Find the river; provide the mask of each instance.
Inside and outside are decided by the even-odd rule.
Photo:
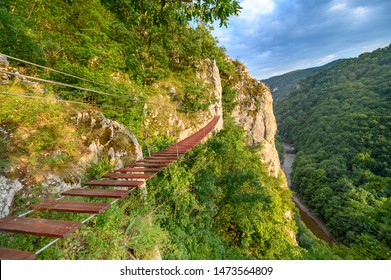
[[[314,235],[323,240],[329,243],[329,244],[336,243],[335,239],[332,236],[327,229],[323,221],[321,220],[312,213],[310,209],[301,202],[297,195],[293,194],[292,198],[294,202],[299,209],[300,214],[302,219],[305,224],[311,231]],[[285,154],[284,161],[282,165],[282,169],[283,169],[286,176],[288,185],[291,190],[292,188],[292,183],[290,174],[292,170],[292,165],[296,157],[294,145],[284,142],[283,143]]]

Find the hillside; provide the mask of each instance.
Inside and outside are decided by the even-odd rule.
[[[337,64],[341,60],[337,60],[322,66],[309,68],[305,69],[292,71],[282,75],[275,76],[261,81],[264,83],[270,88],[274,99],[276,101],[279,99],[283,98],[288,95],[292,91],[300,88],[299,84],[300,80],[301,80],[311,75],[327,69]]]
[[[2,1],[0,8],[0,53],[6,55],[1,57],[0,112],[0,170],[1,216],[18,215],[28,210],[31,205],[46,198],[56,199],[63,190],[82,186],[88,181],[164,148],[197,131],[216,114],[224,116],[214,135],[147,183],[147,192],[137,189],[127,198],[112,205],[110,209],[88,221],[83,228],[67,238],[59,241],[38,255],[39,259],[223,259],[281,259],[338,258],[325,244],[314,237],[295,219],[296,211],[279,164],[274,143],[276,128],[271,95],[267,87],[253,79],[241,62],[230,60],[211,35],[208,24],[214,20],[226,25],[229,16],[239,11],[236,1],[211,1],[201,9],[183,2],[153,1],[135,1],[61,0],[28,2],[30,1]],[[0,246],[35,252],[50,242],[50,238],[6,233],[0,235]],[[27,217],[75,221],[82,221],[87,217],[71,213],[35,211]],[[79,201],[112,202],[108,199],[86,198]],[[303,248],[296,240],[304,237],[307,245]],[[195,28],[187,23],[191,18],[199,23]]]
[[[356,58],[342,60],[328,68],[309,76],[298,83],[299,88],[275,103],[275,110],[281,136],[285,139],[293,142],[298,152],[293,171],[293,185],[300,196],[318,215],[324,219],[333,235],[341,242],[350,248],[351,252],[359,258],[378,259],[391,259],[391,218],[390,213],[391,197],[391,75],[391,46],[369,53],[365,53]]]

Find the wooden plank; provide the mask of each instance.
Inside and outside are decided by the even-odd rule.
[[[16,233],[37,235],[40,236],[55,237],[62,238],[72,233],[76,230],[82,226],[82,223],[76,222],[63,221],[42,219],[10,216],[0,219],[0,231],[12,232]]]
[[[36,255],[33,253],[25,251],[11,249],[5,248],[0,248],[0,260],[31,260],[35,259]]]
[[[156,156],[152,155],[152,156],[144,158],[144,159],[151,160],[168,161],[174,161],[178,159],[180,157],[174,156],[170,157],[164,156],[166,157]]]
[[[144,174],[137,174],[123,173],[125,174],[117,173],[108,173],[101,177],[106,178],[110,178],[127,179],[141,179],[146,180],[151,178],[155,175],[154,173]]]
[[[151,159],[142,159],[144,160],[140,160],[135,163],[142,163],[140,162],[149,163],[171,163],[175,161],[176,160],[167,160]]]
[[[111,206],[109,203],[98,203],[86,202],[74,201],[54,200],[46,200],[31,206],[31,209],[36,210],[47,210],[64,212],[87,213],[98,214],[104,211]]]
[[[165,150],[164,151],[164,152],[168,152],[175,153],[178,151],[180,153],[186,153],[192,149],[190,148],[177,148],[179,149],[173,148],[169,148]]]
[[[114,172],[121,173],[135,172],[144,173],[157,173],[163,171],[163,169],[161,168],[146,168],[142,166],[143,167],[135,168],[123,168],[115,170],[114,171]]]
[[[142,163],[136,163],[127,165],[127,167],[133,168],[138,167],[167,167],[171,164],[169,163],[149,163],[151,164],[144,163],[140,162]]]
[[[115,198],[122,198],[128,195],[130,191],[124,190],[116,190],[96,189],[72,189],[62,193],[62,195],[67,196],[77,196],[94,197]]]
[[[140,187],[144,183],[143,181],[129,180],[93,180],[86,183],[85,184],[85,185],[90,186],[104,186],[123,187],[130,187],[128,188],[135,187]]]
[[[160,156],[164,157],[169,156],[173,156],[177,157],[175,156],[179,155],[179,157],[184,155],[187,153],[182,152],[178,152],[178,153],[175,151],[171,152],[160,152],[150,155],[156,157],[157,156],[161,157]]]
[[[182,145],[170,146],[163,150],[165,151],[169,150],[173,150],[173,151],[178,149],[179,150],[187,150],[192,148],[194,146],[189,144],[186,144]]]
[[[189,142],[185,144],[180,144],[171,146],[168,148],[173,149],[188,149],[193,147],[194,145],[194,143],[191,143]]]

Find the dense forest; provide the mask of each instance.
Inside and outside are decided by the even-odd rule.
[[[276,101],[284,97],[294,90],[299,88],[299,81],[311,75],[323,70],[327,69],[332,66],[339,62],[337,60],[322,66],[314,67],[300,70],[296,70],[278,76],[274,76],[267,79],[261,80],[263,82],[268,85],[273,95],[273,99]]]
[[[293,188],[299,195],[318,215],[324,219],[333,235],[342,243],[353,249],[361,258],[380,259],[391,259],[391,99],[391,46],[369,53],[365,53],[356,58],[341,60],[331,67],[301,80],[297,89],[275,103],[275,111],[279,126],[279,131],[283,139],[293,142],[298,151],[296,160],[293,167]]]

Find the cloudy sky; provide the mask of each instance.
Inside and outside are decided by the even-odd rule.
[[[243,8],[239,17],[233,17],[228,28],[215,28],[213,34],[226,49],[230,57],[242,61],[249,69],[252,75],[258,79],[262,79],[281,74],[297,69],[302,69],[322,65],[339,58],[355,57],[361,53],[387,46],[391,43],[391,0],[242,0],[240,4]]]

